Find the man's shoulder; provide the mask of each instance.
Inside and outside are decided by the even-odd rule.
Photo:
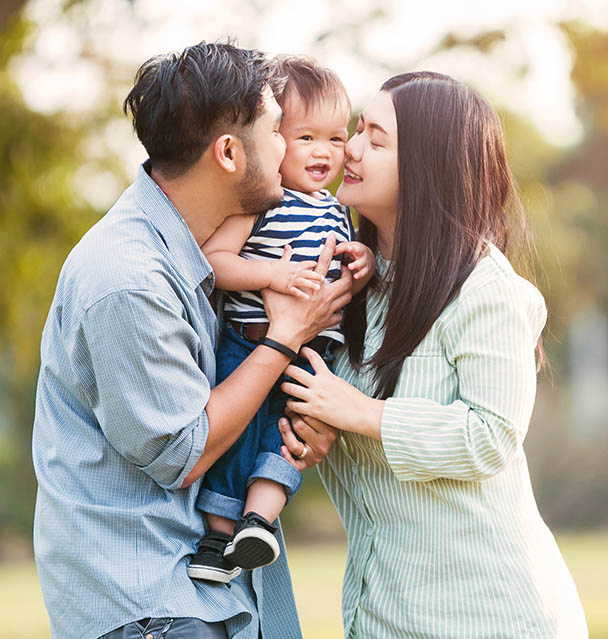
[[[81,239],[72,250],[65,262],[59,280],[59,287],[69,290],[70,294],[77,295],[81,309],[84,311],[102,298],[118,291],[163,289],[167,276],[171,271],[169,255],[162,238],[145,213],[128,198],[122,197]]]

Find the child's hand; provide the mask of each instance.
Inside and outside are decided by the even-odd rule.
[[[293,250],[291,246],[287,245],[281,258],[277,261],[269,262],[270,272],[269,288],[275,291],[293,295],[300,298],[309,299],[311,293],[319,290],[324,278],[321,274],[313,270],[317,265],[316,261],[311,260],[300,262],[294,262],[290,261]]]
[[[351,242],[343,242],[337,245],[334,254],[345,254],[350,258],[350,262],[346,265],[351,272],[355,280],[369,280],[375,271],[376,266],[375,257],[371,249],[361,242],[353,241]]]

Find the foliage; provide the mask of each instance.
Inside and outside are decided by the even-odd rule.
[[[0,40],[0,212],[0,341],[3,377],[0,387],[5,398],[4,412],[7,422],[0,430],[0,446],[3,452],[0,462],[0,525],[9,523],[27,532],[31,522],[34,485],[29,452],[30,446],[34,384],[39,360],[39,338],[60,267],[68,252],[97,215],[89,206],[80,201],[73,184],[74,175],[80,161],[79,144],[82,134],[78,127],[65,121],[61,116],[44,116],[28,110],[7,72],[8,62],[20,49],[30,25],[18,18]]]

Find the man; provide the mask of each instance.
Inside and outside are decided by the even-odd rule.
[[[178,638],[227,637],[281,639],[301,636],[285,559],[253,573],[245,571],[229,585],[196,583],[187,578],[186,565],[204,531],[202,516],[195,506],[201,476],[239,436],[288,362],[292,352],[339,318],[339,310],[350,298],[347,276],[304,301],[274,293],[265,297],[270,321],[266,345],[260,345],[226,381],[214,388],[217,321],[208,297],[213,289],[213,272],[199,248],[228,215],[251,213],[271,207],[283,196],[278,171],[286,147],[278,129],[282,113],[272,94],[278,89],[273,70],[260,52],[203,42],[180,53],[151,59],[141,67],[124,107],[132,112],[135,129],[150,158],[111,210],[78,243],[64,264],[42,337],[41,362],[32,453],[39,485],[35,521],[35,554],[53,636],[61,639],[149,637]],[[328,429],[308,444],[311,462],[320,458],[335,436]],[[331,245],[316,267],[323,272],[333,251]]]

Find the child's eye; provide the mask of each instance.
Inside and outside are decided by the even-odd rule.
[[[312,140],[312,136],[308,135],[307,135],[300,136],[300,139],[306,141],[310,141]]]
[[[332,142],[336,142],[344,144],[345,142],[346,141],[342,138],[338,136],[334,137],[332,137],[331,140]]]

